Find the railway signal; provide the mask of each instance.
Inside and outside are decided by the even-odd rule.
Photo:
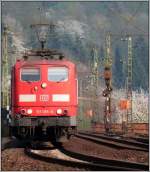
[[[111,94],[112,90],[111,81],[112,75],[111,68],[112,64],[111,49],[111,37],[109,33],[106,37],[106,54],[104,60],[104,76],[106,88],[103,92],[103,96],[107,98],[105,100],[104,117],[104,124],[106,133],[109,133],[111,130],[111,117],[112,113],[111,106]]]

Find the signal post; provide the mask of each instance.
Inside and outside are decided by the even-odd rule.
[[[111,68],[112,64],[111,49],[111,37],[109,33],[106,37],[106,53],[104,61],[104,77],[106,88],[103,92],[103,96],[107,98],[105,99],[104,116],[104,124],[106,133],[110,133],[111,131],[111,116],[112,112],[111,107],[111,96],[112,88],[111,83],[112,73]]]

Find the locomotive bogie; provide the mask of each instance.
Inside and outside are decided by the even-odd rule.
[[[47,140],[55,142],[60,142],[67,141],[70,137],[76,133],[76,127],[74,126],[70,127],[58,126],[49,126],[45,127],[41,126],[18,126],[20,127],[14,126],[16,127],[12,126],[14,127],[10,127],[10,134],[16,137],[17,139],[29,141],[38,140],[48,141]]]

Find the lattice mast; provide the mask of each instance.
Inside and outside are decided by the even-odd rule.
[[[93,112],[93,117],[92,122],[96,122],[99,118],[98,105],[97,98],[98,100],[98,93],[99,77],[99,60],[98,53],[96,47],[93,47],[92,50],[91,54],[92,58],[91,67],[92,70],[91,83],[93,90],[93,94],[94,102],[92,103],[93,105],[92,104]]]
[[[91,62],[92,66],[92,84],[94,87],[94,96],[97,97],[97,93],[99,81],[99,59],[97,50],[94,46],[94,48],[92,48],[92,64]]]
[[[128,36],[128,53],[127,68],[127,80],[126,84],[127,83],[126,87],[127,91],[126,89],[127,94],[127,98],[130,103],[130,106],[128,110],[127,111],[127,121],[128,125],[130,122],[131,126],[131,130],[132,128],[132,119],[133,121],[132,116],[132,37],[130,36]],[[128,126],[129,128],[129,125]]]
[[[9,31],[7,26],[5,26],[4,29],[2,39],[2,107],[6,109],[8,109],[9,105],[9,93],[8,78],[8,31]]]

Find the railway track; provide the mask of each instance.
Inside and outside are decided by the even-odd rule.
[[[29,156],[35,159],[41,160],[47,162],[53,163],[57,163],[68,166],[82,168],[88,170],[110,170],[121,171],[119,170],[126,171],[131,171],[144,170],[148,170],[149,168],[149,166],[144,164],[134,163],[129,162],[125,161],[112,160],[110,159],[99,158],[92,156],[87,155],[74,152],[67,150],[61,146],[55,146],[44,149],[33,149],[29,147],[26,147],[25,149],[25,153]]]
[[[149,147],[149,140],[147,138],[137,137],[131,137],[131,138],[129,137],[129,139],[133,139],[131,140],[127,140],[128,138],[123,138],[125,137],[119,136],[119,137],[116,135],[111,136],[99,134],[93,134],[95,133],[91,134],[91,133],[80,132],[82,135],[82,133],[88,135],[86,134],[100,138],[102,138],[115,141],[120,143],[124,143],[130,145],[135,145],[135,143],[137,147],[140,147],[148,149]]]
[[[140,142],[147,144],[149,144],[149,138],[146,138],[138,136],[136,137],[132,137],[132,139],[137,141]]]
[[[77,137],[88,140],[92,141],[96,143],[103,144],[107,146],[113,147],[113,148],[130,149],[142,151],[148,151],[149,147],[149,144],[145,143],[143,143],[135,141],[131,141],[123,139],[113,137],[109,136],[94,134],[87,133],[83,132],[78,132],[78,134],[76,134],[76,138]]]
[[[28,145],[29,142],[24,140],[19,140],[15,138],[9,137],[2,137],[1,142],[1,151],[4,151],[5,149],[14,148],[23,148],[27,145]]]

